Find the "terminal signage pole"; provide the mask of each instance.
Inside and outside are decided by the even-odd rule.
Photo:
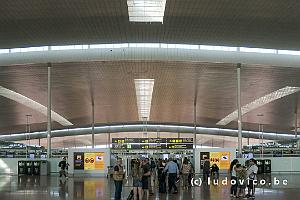
[[[242,119],[241,102],[241,81],[240,83],[241,75],[241,65],[239,62],[237,65],[237,96],[238,114],[238,157],[241,158],[242,156]]]
[[[51,63],[48,63],[48,98],[47,115],[47,157],[48,159],[51,158],[51,65],[52,67]]]

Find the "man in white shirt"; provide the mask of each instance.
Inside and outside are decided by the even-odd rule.
[[[256,176],[258,171],[257,162],[256,160],[252,158],[252,159],[249,160],[249,166],[247,170],[247,177],[249,181],[248,188],[248,193],[247,197],[250,198],[255,198],[255,184],[256,186],[255,182],[257,181],[257,176]]]

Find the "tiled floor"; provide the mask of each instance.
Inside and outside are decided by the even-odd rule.
[[[96,199],[113,199],[114,193],[114,187],[113,182],[105,178],[75,178],[61,179],[53,175],[48,177],[20,176],[0,176],[0,200],[15,200],[20,199],[37,200],[60,199],[87,199],[91,200]],[[256,192],[256,199],[273,200],[282,199],[293,200],[300,199],[300,174],[272,174],[272,176],[268,175],[262,176],[260,178],[264,178],[268,183],[273,181],[273,184],[266,184],[266,186],[258,188]],[[178,194],[156,194],[150,197],[150,199],[163,199],[170,200],[181,199],[188,200],[192,199],[223,200],[230,199],[229,190],[229,186],[225,186],[219,183],[219,186],[208,185],[196,186],[184,191],[181,189]],[[128,194],[131,189],[130,184],[126,184],[122,193],[123,199],[127,199]],[[274,177],[281,181],[284,179],[288,180],[287,185],[280,184],[276,186],[274,184]],[[220,177],[220,181],[225,180],[225,177]]]

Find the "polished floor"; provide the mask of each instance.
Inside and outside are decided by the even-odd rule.
[[[105,178],[60,178],[55,175],[38,177],[34,176],[4,176],[0,176],[0,200],[17,200],[21,199],[32,200],[68,199],[85,199],[89,200],[98,199],[114,199],[114,187],[113,182]],[[287,199],[287,200],[300,199],[300,174],[274,174],[270,175],[259,176],[259,180],[264,179],[266,182],[265,186],[260,186],[256,191],[256,199],[272,200]],[[222,182],[226,184],[226,177],[221,176],[219,180],[219,186],[203,184],[200,186],[195,186],[187,190],[180,189],[179,194],[160,194],[156,193],[148,199],[160,199],[173,200],[182,199],[187,200],[194,199],[217,200],[223,200],[230,199],[229,185],[223,185]],[[130,183],[127,183],[124,187],[122,195],[122,199],[126,200],[131,188]],[[277,185],[275,185],[275,178],[281,182]],[[286,185],[283,184],[282,180],[287,180]]]

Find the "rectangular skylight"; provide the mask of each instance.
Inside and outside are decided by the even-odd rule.
[[[293,87],[287,86],[283,88],[282,88],[264,96],[257,99],[247,104],[241,108],[242,112],[241,114],[243,115],[253,110],[271,102],[281,98],[300,91],[300,88],[298,87]],[[232,121],[237,119],[238,117],[238,112],[236,109],[235,111],[228,115],[217,123],[217,125],[226,125]]]
[[[88,49],[89,46],[87,45],[67,45],[65,46],[51,46],[51,50],[77,50]]]
[[[200,45],[200,49],[203,50],[208,50],[223,51],[237,51],[237,47],[222,46],[218,46],[204,45]]]
[[[164,13],[165,12],[166,0],[127,0],[129,19],[130,22],[158,22],[163,23]]]
[[[9,49],[0,49],[0,54],[5,54],[10,52]]]
[[[277,53],[275,49],[270,49],[258,48],[254,48],[240,47],[240,51],[243,52],[258,53],[268,53],[275,54]]]
[[[154,84],[154,79],[135,79],[135,87],[136,91],[137,103],[138,110],[139,120],[143,121],[146,120],[148,121],[150,116],[151,104],[153,90]]]
[[[119,44],[96,44],[90,45],[90,49],[106,48],[128,48],[128,43],[121,43]]]
[[[47,107],[25,96],[16,92],[0,86],[0,96],[2,96],[17,102],[21,104],[39,112],[45,115],[46,117],[47,113]],[[51,116],[53,120],[59,123],[64,126],[68,126],[73,125],[73,124],[63,117],[57,113],[53,111],[51,111]]]
[[[48,46],[42,46],[40,47],[35,47],[19,48],[14,48],[10,50],[11,53],[15,53],[28,52],[33,52],[42,51],[46,51],[48,50]]]
[[[285,50],[278,50],[278,54],[287,55],[300,55],[300,51]]]
[[[161,48],[168,48],[173,49],[171,48],[180,49],[199,49],[199,45],[195,45],[183,44],[168,44],[162,43],[161,46]]]
[[[159,48],[159,43],[129,43],[129,47],[146,48]]]

